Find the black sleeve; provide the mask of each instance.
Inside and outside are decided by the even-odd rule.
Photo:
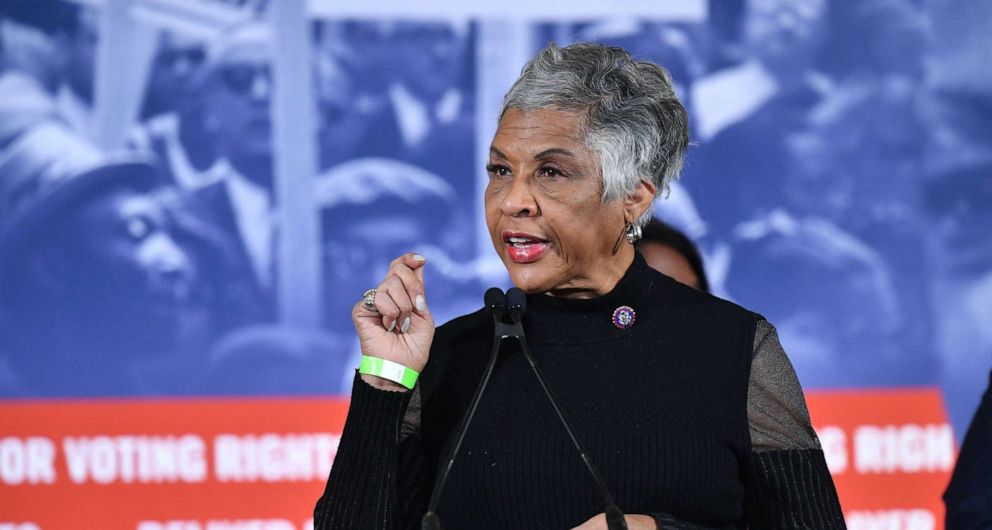
[[[432,466],[428,465],[420,444],[419,427],[419,386],[410,392],[392,392],[375,389],[355,375],[351,403],[342,436],[325,489],[314,510],[314,530],[376,529],[397,530],[419,527],[419,521],[426,508],[432,482]]]
[[[846,529],[838,497],[815,432],[812,427],[802,390],[793,368],[779,342],[777,332],[767,321],[759,320],[755,331],[754,352],[748,387],[747,408],[752,451],[747,470],[745,508],[748,525],[751,530],[770,529]]]
[[[946,530],[966,530],[992,527],[992,374],[990,374],[990,384],[967,431],[950,483],[944,495],[946,507]]]

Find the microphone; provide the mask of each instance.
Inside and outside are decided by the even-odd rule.
[[[484,296],[484,302],[493,317],[495,326],[493,345],[489,362],[485,369],[464,417],[461,421],[454,437],[455,442],[448,448],[448,453],[445,457],[446,462],[434,486],[428,505],[427,511],[423,517],[421,523],[421,530],[442,530],[440,519],[436,512],[437,505],[447,479],[475,413],[493,372],[498,357],[501,341],[507,334],[507,324],[503,321],[507,310],[507,303],[506,296],[500,288],[494,287],[487,290]]]
[[[519,321],[522,317],[526,310],[526,296],[522,290],[516,287],[513,287],[508,290],[506,294],[506,305],[511,321]],[[524,336],[521,328],[520,337]]]
[[[496,320],[503,321],[503,315],[507,308],[507,300],[506,296],[500,288],[496,287],[492,287],[485,292],[484,297],[484,301],[485,305]]]
[[[486,291],[484,301],[494,320],[494,337],[491,357],[465,415],[456,432],[455,442],[449,449],[445,465],[434,486],[427,510],[422,519],[421,526],[422,530],[443,530],[436,509],[443,488],[476,410],[493,372],[503,339],[516,338],[532,371],[536,377],[570,439],[590,473],[596,482],[604,501],[608,530],[628,530],[623,512],[617,507],[604,481],[598,471],[582,448],[561,411],[557,400],[538,367],[530,350],[523,331],[522,318],[526,310],[526,295],[521,289],[514,287],[508,290],[506,294],[496,286]]]
[[[559,421],[565,430],[588,470],[597,484],[605,505],[605,514],[608,530],[627,530],[628,527],[623,513],[615,503],[604,480],[588,456],[583,449],[561,410],[557,399],[539,368],[531,352],[522,327],[522,317],[526,310],[526,297],[521,289],[514,287],[507,291],[507,307],[518,342],[531,369],[552,406]]]

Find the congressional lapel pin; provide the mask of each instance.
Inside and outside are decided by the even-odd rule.
[[[625,305],[615,309],[612,316],[612,323],[618,328],[624,330],[630,329],[634,324],[636,320],[636,313],[633,308]]]

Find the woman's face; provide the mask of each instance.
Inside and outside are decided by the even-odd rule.
[[[487,223],[493,243],[514,284],[529,293],[546,292],[556,296],[591,297],[609,292],[623,274],[633,258],[633,247],[624,241],[617,253],[612,252],[627,221],[634,219],[650,204],[655,189],[644,183],[639,189],[640,201],[629,198],[602,203],[602,177],[598,155],[584,144],[580,114],[562,111],[509,109],[505,112],[492,142],[488,166],[489,182],[485,195]]]

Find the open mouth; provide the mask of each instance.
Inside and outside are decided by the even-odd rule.
[[[508,257],[515,263],[528,263],[536,261],[544,255],[550,246],[550,242],[530,234],[504,231],[502,235],[503,240]]]

